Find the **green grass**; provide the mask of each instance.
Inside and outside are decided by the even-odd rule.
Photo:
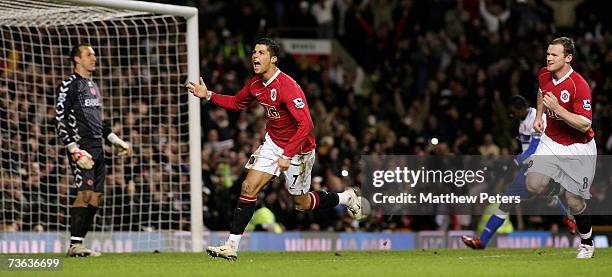
[[[306,276],[322,277],[327,276],[429,276],[437,275],[456,276],[598,276],[609,276],[612,271],[612,249],[596,249],[596,258],[589,260],[575,260],[576,249],[490,249],[485,251],[440,249],[403,251],[351,251],[329,252],[245,252],[239,253],[239,259],[235,262],[211,258],[201,253],[173,253],[105,254],[96,258],[65,258],[62,272],[45,272],[44,276],[101,276],[112,277],[137,275],[142,276],[281,276],[285,277]],[[1,276],[15,275],[24,276],[41,276],[40,272],[0,272]]]

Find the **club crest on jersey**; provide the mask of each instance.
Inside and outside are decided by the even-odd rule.
[[[95,96],[96,96],[96,91],[95,87],[90,87],[90,93]]]
[[[272,101],[275,101],[277,97],[277,90],[273,88],[271,91],[270,97]]]
[[[305,104],[301,98],[296,98],[292,100],[295,105],[296,108],[301,108],[305,107]]]
[[[583,109],[588,110],[592,109],[591,108],[591,105],[590,100],[586,99],[584,100],[583,101]]]
[[[569,101],[570,95],[568,91],[566,90],[562,90],[560,96],[560,100],[564,103],[570,102]]]

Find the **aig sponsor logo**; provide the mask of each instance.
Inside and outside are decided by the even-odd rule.
[[[84,104],[86,107],[99,106],[100,106],[100,104],[98,100],[99,99],[94,98],[92,99],[86,99],[84,100]]]

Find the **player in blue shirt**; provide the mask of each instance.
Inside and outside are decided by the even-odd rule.
[[[533,125],[536,115],[536,109],[528,106],[526,99],[520,95],[512,96],[510,107],[510,118],[520,118],[521,122],[519,126],[519,137],[523,152],[515,157],[515,163],[521,167],[517,175],[506,191],[506,195],[517,195],[526,200],[530,196],[525,184],[525,173],[528,167],[522,163],[533,154],[537,148],[540,141],[540,134],[533,129]],[[491,217],[488,221],[482,234],[478,238],[467,236],[462,236],[462,241],[469,247],[473,249],[484,249],[492,236],[507,218],[512,205],[508,204],[501,204],[499,208]],[[563,221],[571,233],[575,235],[576,229],[576,225],[575,221],[564,215]],[[555,204],[566,216],[568,214],[566,209],[563,205],[560,200],[556,199]],[[543,114],[543,120],[546,120]]]

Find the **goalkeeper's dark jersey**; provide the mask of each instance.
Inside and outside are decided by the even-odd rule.
[[[102,100],[98,86],[90,79],[84,78],[76,73],[74,73],[62,81],[58,89],[58,95],[56,101],[56,110],[57,132],[64,145],[74,142],[85,141],[98,141],[102,143],[102,138],[106,138],[111,132],[110,128],[102,121]]]

